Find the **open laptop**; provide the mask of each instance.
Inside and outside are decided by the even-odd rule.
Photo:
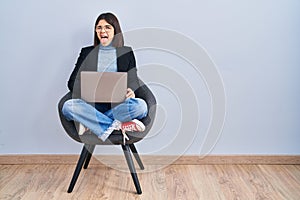
[[[80,75],[81,75],[81,98],[88,102],[107,103],[119,103],[124,101],[126,97],[127,83],[127,72],[100,72],[82,71]]]

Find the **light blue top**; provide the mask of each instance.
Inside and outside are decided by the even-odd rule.
[[[98,60],[97,71],[100,72],[117,72],[117,61],[116,48],[111,45],[111,44],[107,46],[102,46],[100,43],[100,46],[98,56]]]

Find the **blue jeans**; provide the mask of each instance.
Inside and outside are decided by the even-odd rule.
[[[62,111],[63,114],[67,120],[71,120],[76,121],[88,128],[101,139],[105,141],[110,134],[114,129],[110,128],[117,123],[130,121],[134,119],[142,119],[147,115],[148,111],[146,102],[142,99],[138,98],[127,98],[124,102],[109,110],[103,113],[99,111],[94,107],[81,99],[71,99],[66,101],[63,106]]]

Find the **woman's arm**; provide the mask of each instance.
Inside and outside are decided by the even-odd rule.
[[[83,62],[87,56],[92,50],[95,47],[91,46],[90,47],[86,47],[81,49],[79,56],[75,65],[75,67],[72,72],[69,78],[68,83],[69,84],[67,84],[70,91],[73,92],[74,84],[78,73],[81,66]]]
[[[137,90],[140,86],[139,81],[137,74],[136,62],[134,54],[131,48],[127,55],[129,60],[128,67],[128,88],[132,89],[133,91]]]

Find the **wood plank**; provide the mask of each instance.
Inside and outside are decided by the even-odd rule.
[[[147,165],[163,165],[165,166],[170,164],[175,165],[195,165],[218,164],[222,165],[225,164],[240,164],[244,165],[247,164],[254,165],[252,164],[271,165],[300,165],[300,155],[216,155],[198,156],[194,155],[174,156],[159,156],[141,155],[143,162]],[[68,164],[76,164],[79,157],[79,155],[65,155],[0,155],[0,165],[10,165],[14,164],[18,165],[23,164],[28,164],[32,165],[37,164]],[[126,162],[123,155],[94,155],[91,161],[91,165],[101,165],[105,164],[106,166],[115,165],[120,165]]]
[[[21,199],[25,200],[38,199],[46,200],[67,199],[126,199],[158,200],[175,199],[226,199],[283,199],[296,200],[300,199],[300,165],[201,165],[172,165],[156,170],[157,166],[152,165],[146,166],[147,170],[152,172],[140,173],[138,174],[143,192],[143,195],[136,195],[133,182],[129,173],[117,170],[101,165],[91,165],[87,170],[82,170],[74,189],[71,194],[67,193],[67,189],[73,173],[74,165],[56,165],[52,164],[22,165],[0,165],[0,199]]]

